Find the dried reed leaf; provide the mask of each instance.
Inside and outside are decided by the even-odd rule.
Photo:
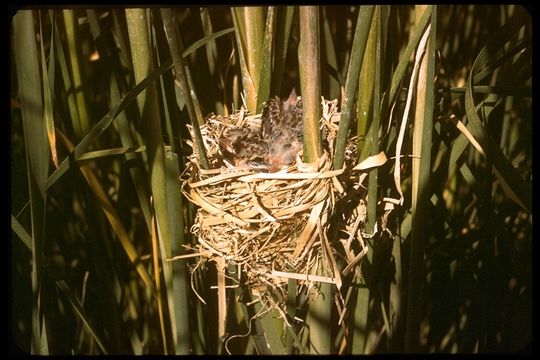
[[[428,25],[421,39],[417,49],[413,71],[410,82],[408,94],[402,121],[396,145],[396,160],[394,173],[394,177],[396,188],[400,196],[400,204],[403,204],[404,199],[401,184],[401,168],[400,164],[401,154],[401,147],[403,143],[405,132],[413,95],[413,91],[416,87],[416,81],[418,77],[418,72],[422,58],[424,53],[431,27],[431,25]]]
[[[387,159],[386,155],[382,150],[379,154],[372,156],[370,156],[365,159],[354,167],[353,170],[361,171],[369,169],[374,167],[378,167],[386,163]]]

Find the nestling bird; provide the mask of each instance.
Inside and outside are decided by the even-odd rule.
[[[267,155],[266,160],[270,167],[270,171],[275,171],[284,166],[291,165],[295,160],[298,153],[303,147],[303,130],[302,107],[302,101],[297,97],[294,87],[290,95],[287,100],[282,101],[276,96],[269,99],[266,103],[261,117],[262,123],[262,136],[268,144],[269,151]]]
[[[261,128],[259,132],[255,132],[247,128],[241,128],[227,129],[220,140],[220,146],[224,156],[237,167],[247,167],[257,170],[276,171],[295,162],[296,156],[303,147],[303,132],[302,103],[293,89],[287,100],[283,101],[277,96],[270,98],[265,104],[261,117]]]
[[[229,128],[225,129],[219,141],[219,146],[224,157],[237,168],[250,168],[255,170],[264,171],[268,170],[268,166],[266,163],[266,155],[268,152],[268,145],[259,132],[253,132],[250,128],[244,127],[242,128]]]

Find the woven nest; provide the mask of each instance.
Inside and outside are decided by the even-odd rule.
[[[329,101],[323,99],[320,124],[325,146],[322,157],[315,163],[304,163],[298,155],[295,164],[274,173],[257,172],[248,168],[236,168],[226,160],[220,150],[219,139],[225,129],[232,127],[249,127],[256,131],[261,125],[261,114],[247,116],[243,110],[230,116],[213,116],[200,128],[211,170],[205,170],[200,166],[197,148],[193,142],[188,142],[193,149],[187,169],[182,178],[182,191],[189,200],[198,206],[195,222],[191,230],[198,240],[200,261],[215,261],[219,271],[224,271],[225,266],[232,264],[240,266],[246,284],[252,291],[253,295],[269,306],[283,308],[285,287],[289,278],[298,280],[300,288],[315,281],[334,283],[339,289],[342,276],[355,268],[367,251],[361,236],[361,229],[365,219],[365,203],[360,185],[351,169],[355,151],[354,139],[350,140],[346,154],[346,168],[339,170],[331,170],[333,149],[340,118],[337,108],[337,100]],[[316,275],[322,263],[327,272],[324,276]],[[339,234],[338,238],[329,239],[329,226],[334,234]],[[343,264],[338,269],[337,262]]]

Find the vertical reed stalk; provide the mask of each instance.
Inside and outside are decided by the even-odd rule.
[[[319,38],[319,18],[318,7],[314,6],[299,6],[300,30],[300,41],[298,53],[301,88],[303,107],[304,137],[304,161],[309,162],[316,161],[320,156],[322,152],[320,138],[319,121],[321,113],[320,101],[321,97],[320,78],[320,61]]]
[[[343,165],[345,147],[349,131],[349,126],[352,114],[352,110],[357,89],[358,79],[370,28],[374,6],[362,6],[359,11],[349,64],[345,86],[345,95],[342,101],[341,117],[336,142],[336,146],[333,165],[335,169],[340,169]]]
[[[414,118],[412,160],[412,223],[411,246],[408,292],[407,318],[405,348],[406,352],[418,352],[420,343],[420,323],[424,308],[422,286],[425,274],[423,257],[426,240],[429,233],[430,207],[430,196],[431,154],[433,109],[435,48],[435,23],[436,11],[431,5],[431,24],[430,41],[426,48],[426,53],[421,62],[418,77],[418,82],[416,90],[416,110]],[[428,6],[417,6],[415,10],[417,23]]]
[[[68,10],[63,10],[63,14],[66,28],[66,33],[68,44],[68,50],[70,61],[71,76],[73,83],[73,91],[77,108],[77,118],[73,119],[73,126],[75,133],[78,138],[82,138],[90,129],[89,115],[87,109],[85,89],[83,81],[84,76],[80,51],[81,45],[78,35],[78,30],[77,19],[74,14],[75,10],[66,9]]]
[[[158,106],[157,88],[155,83],[150,83],[145,91],[137,98],[142,116],[143,125],[149,163],[150,175],[150,183],[157,226],[157,239],[169,249],[171,241],[168,208],[168,196],[174,196],[167,193],[166,181],[167,175],[165,167],[165,154],[162,139],[161,118]],[[139,82],[148,76],[154,69],[152,55],[152,48],[149,37],[149,27],[147,21],[147,9],[126,9],[126,17],[132,53],[133,66],[136,82]],[[163,333],[164,352],[167,352],[167,334]],[[157,296],[162,296],[159,287]],[[156,277],[161,276],[157,272]]]
[[[42,87],[38,54],[35,35],[33,14],[31,10],[21,10],[13,17],[14,41],[14,50],[17,67],[17,80],[19,91],[26,151],[27,167],[27,176],[29,187],[31,223],[32,255],[31,285],[32,291],[32,314],[31,353],[45,355],[49,353],[47,331],[47,318],[42,315],[48,313],[44,309],[47,294],[45,290],[45,282],[42,276],[43,256],[45,236],[45,204],[46,198],[45,185],[49,164],[49,149],[43,117]]]

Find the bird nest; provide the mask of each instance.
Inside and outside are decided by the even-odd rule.
[[[346,166],[339,170],[332,170],[332,154],[340,118],[337,108],[337,100],[329,101],[323,99],[320,125],[324,146],[323,155],[315,163],[304,163],[299,155],[295,163],[276,172],[261,172],[248,167],[237,167],[230,163],[223,154],[219,144],[223,132],[230,128],[249,128],[256,132],[261,126],[261,115],[247,115],[243,110],[230,116],[212,116],[200,127],[210,169],[205,171],[200,164],[197,146],[188,141],[193,150],[186,171],[182,177],[182,193],[193,203],[199,207],[191,231],[197,237],[200,263],[210,260],[217,264],[219,281],[219,273],[225,274],[225,268],[231,265],[238,266],[244,283],[251,289],[252,295],[268,307],[278,308],[283,315],[287,281],[292,278],[298,280],[298,289],[316,282],[326,282],[341,287],[342,276],[355,269],[360,274],[356,266],[367,252],[367,248],[362,238],[362,226],[366,217],[365,194],[358,173],[352,170],[356,141],[350,139],[346,156]],[[220,286],[223,292],[225,283],[218,286],[218,297]]]

